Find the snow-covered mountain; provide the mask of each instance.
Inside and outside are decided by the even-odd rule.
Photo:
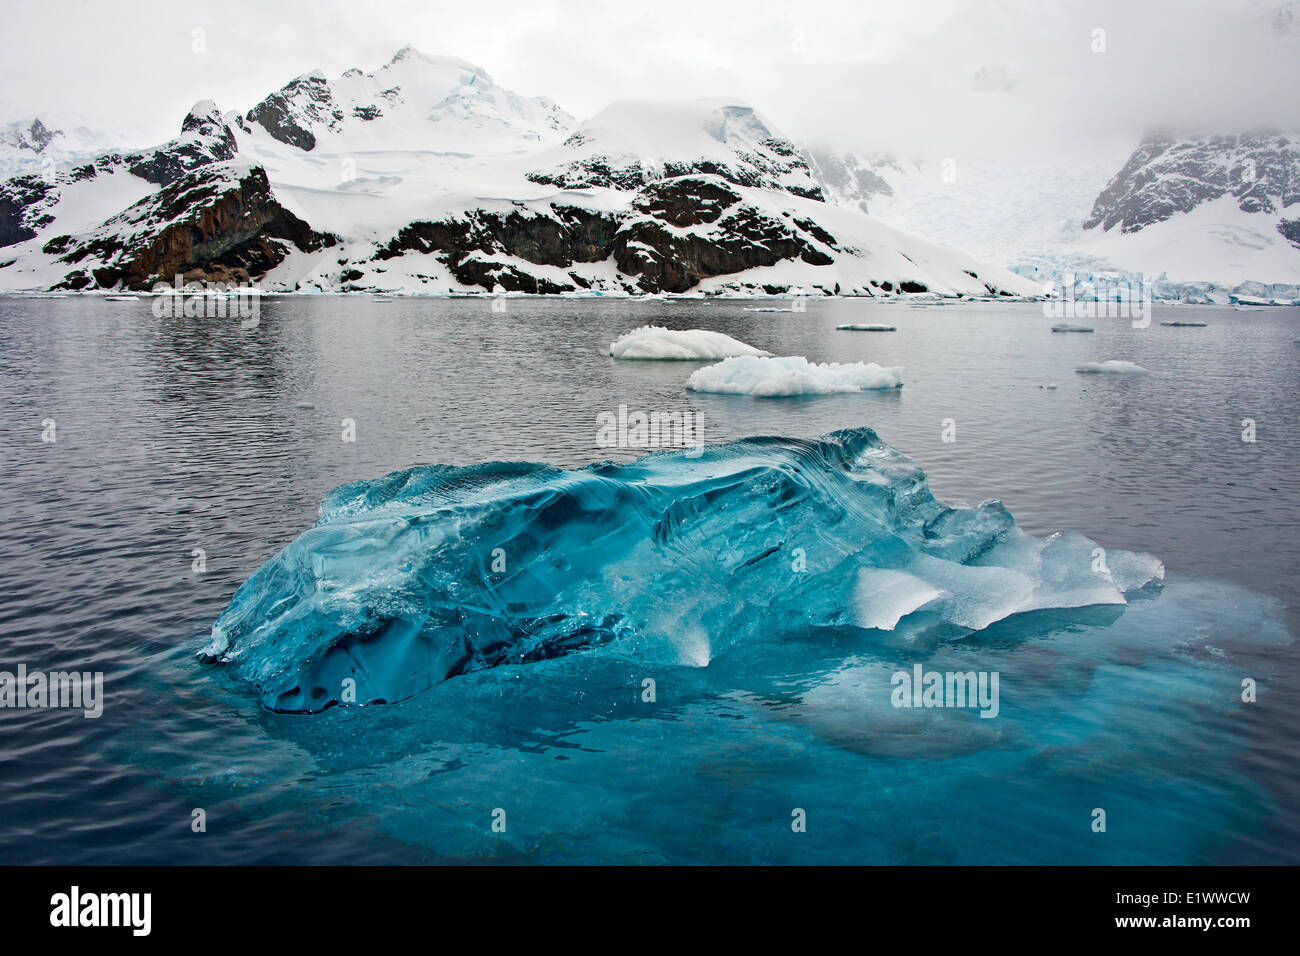
[[[1188,136],[1158,133],[1147,136],[1127,158],[1096,151],[1070,157],[1025,151],[1003,158],[916,161],[813,149],[807,154],[830,203],[869,211],[876,218],[923,238],[941,238],[982,258],[1043,281],[1067,272],[1113,272],[1163,276],[1174,284],[1214,284],[1228,291],[1251,282],[1300,284],[1300,137],[1280,133]]]
[[[1084,225],[1085,235],[1080,246],[1103,258],[1122,261],[1129,269],[1185,280],[1300,282],[1300,137],[1276,132],[1233,135],[1178,136],[1159,131],[1147,136],[1098,196]]]
[[[333,81],[318,73],[300,76],[241,115],[202,101],[184,120],[178,137],[152,150],[106,154],[86,163],[21,175],[0,184],[0,288],[147,288],[178,273],[223,281],[258,279],[267,290],[465,290],[681,292],[743,290],[982,296],[1035,294],[1038,285],[943,246],[907,235],[854,210],[824,202],[824,183],[793,145],[748,105],[732,100],[616,103],[581,124],[550,101],[511,93],[473,64],[406,48],[372,74],[351,69]]]
[[[7,178],[29,170],[47,170],[60,164],[87,160],[117,147],[119,143],[116,137],[84,126],[64,127],[46,123],[38,116],[0,124],[0,179]]]

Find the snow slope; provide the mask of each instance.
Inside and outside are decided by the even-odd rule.
[[[616,103],[580,124],[549,100],[522,96],[497,85],[485,71],[457,58],[426,55],[407,47],[371,74],[352,69],[332,80],[316,72],[297,77],[244,114],[222,113],[208,100],[195,105],[176,139],[151,151],[97,159],[91,172],[61,167],[52,178],[9,180],[0,189],[0,289],[147,287],[173,270],[195,277],[258,278],[268,290],[373,291],[671,292],[852,293],[867,295],[1015,296],[1037,294],[1039,284],[825,202],[820,184],[803,156],[751,106],[735,100]],[[138,189],[102,188],[122,175],[143,180]],[[239,203],[257,208],[256,217],[238,211]],[[218,202],[222,216],[201,212]]]

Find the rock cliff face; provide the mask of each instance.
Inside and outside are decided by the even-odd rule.
[[[270,95],[247,114],[247,120],[263,127],[271,137],[282,143],[307,151],[315,148],[317,139],[311,127],[318,124],[335,130],[344,118],[344,113],[334,101],[326,79],[321,73],[296,78],[280,90]]]
[[[618,103],[580,124],[551,101],[513,94],[473,64],[405,49],[372,74],[351,69],[333,81],[316,72],[298,77],[243,114],[222,114],[210,100],[195,104],[174,139],[154,149],[106,153],[89,162],[17,177],[0,184],[0,288],[146,289],[177,276],[223,282],[260,280],[267,289],[353,291],[376,289],[663,292],[748,290],[963,295],[1034,294],[1038,286],[827,204],[824,183],[803,155],[752,108],[730,100]]]
[[[216,281],[250,281],[283,261],[289,249],[312,250],[329,241],[277,202],[263,167],[235,161],[238,146],[234,133],[210,101],[201,102],[185,117],[179,137],[153,150],[106,154],[87,164],[60,169],[48,175],[27,174],[0,184],[0,247],[33,244],[45,258],[41,285],[59,289],[121,288],[139,290],[160,282],[171,282],[176,274]],[[75,218],[77,201],[88,192],[114,193],[123,180],[138,180],[146,195],[88,229],[60,231],[61,220]]]
[[[1118,226],[1122,233],[1131,233],[1191,211],[1202,204],[1230,195],[1242,212],[1276,214],[1300,201],[1300,146],[1283,134],[1224,135],[1182,139],[1157,131],[1142,142],[1096,200],[1083,228],[1109,230]]]
[[[223,164],[206,166],[185,175],[111,219],[88,237],[59,236],[48,241],[44,249],[73,268],[56,287],[78,289],[94,286],[101,288],[149,289],[159,282],[170,283],[176,275],[244,285],[282,262],[290,245],[311,251],[332,240],[315,234],[307,224],[275,202],[264,169]]]
[[[632,211],[615,236],[614,257],[621,272],[638,277],[640,286],[648,291],[685,292],[706,278],[775,265],[786,260],[798,260],[812,265],[829,266],[835,261],[826,250],[836,248],[834,239],[810,221],[798,222],[789,217],[776,217],[745,201],[730,182],[719,177],[694,176],[653,183],[642,190],[632,204]]]

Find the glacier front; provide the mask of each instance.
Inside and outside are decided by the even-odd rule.
[[[938,639],[966,637],[1012,615],[1038,610],[1126,604],[1126,595],[1163,580],[1164,566],[1151,555],[1106,550],[1071,531],[1040,539],[1022,532],[999,501],[958,509],[936,501],[920,466],[864,428],[839,431],[819,439],[751,438],[698,450],[660,452],[626,464],[602,463],[571,471],[543,464],[497,462],[465,467],[427,465],[337,487],[322,502],[318,522],[251,575],[216,622],[202,658],[228,665],[256,687],[267,709],[310,714],[337,704],[394,703],[466,671],[551,658],[600,646],[636,659],[702,666],[721,653],[788,635],[849,630],[897,640],[903,626]]]

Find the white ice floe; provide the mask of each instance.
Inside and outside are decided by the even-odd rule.
[[[851,393],[866,390],[890,389],[902,386],[902,367],[883,367],[873,363],[811,363],[802,356],[772,357],[741,356],[727,359],[717,364],[696,370],[687,381],[687,388],[695,391],[768,397]]]
[[[1126,374],[1145,374],[1148,370],[1132,362],[1121,360],[1107,360],[1100,362],[1087,363],[1075,369],[1077,373]]]
[[[656,326],[645,326],[625,334],[610,345],[609,354],[617,359],[640,360],[715,360],[738,356],[767,356],[771,354],[719,332],[695,329],[689,330],[672,330]]]
[[[1162,326],[1171,327],[1206,327],[1208,323],[1197,321],[1171,320],[1167,320],[1160,323]]]
[[[1051,332],[1067,332],[1090,333],[1094,332],[1095,328],[1078,325],[1074,325],[1067,323],[1058,323],[1051,327]]]
[[[836,330],[855,331],[869,331],[876,332],[897,331],[897,326],[878,324],[843,324],[836,326]]]

